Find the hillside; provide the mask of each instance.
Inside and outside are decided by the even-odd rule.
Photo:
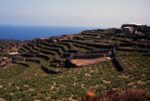
[[[43,38],[39,38],[32,40],[18,43],[16,47],[18,54],[8,54],[4,55],[4,56],[8,58],[11,62],[3,67],[0,67],[0,98],[5,99],[11,101],[16,101],[19,99],[25,101],[39,100],[43,101],[47,100],[54,101],[75,101],[86,94],[86,92],[91,90],[95,92],[97,96],[101,96],[108,91],[115,90],[127,89],[150,90],[150,38],[150,34],[149,27],[138,29],[139,33],[125,33],[123,30],[114,28],[109,29],[105,29],[87,30],[77,34],[57,36],[44,39]],[[3,58],[2,54],[1,57]]]

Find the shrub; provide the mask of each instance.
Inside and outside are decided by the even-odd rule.
[[[85,95],[87,96],[81,98],[79,101],[150,101],[150,91],[136,90],[121,90],[119,91],[111,91],[107,92],[104,96],[100,97],[94,96]]]

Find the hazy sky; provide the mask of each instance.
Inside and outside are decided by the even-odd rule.
[[[35,25],[56,26],[89,26],[100,27],[98,26],[108,27],[112,26],[113,27],[119,27],[121,24],[126,23],[142,23],[150,25],[150,0],[0,0],[0,25]]]

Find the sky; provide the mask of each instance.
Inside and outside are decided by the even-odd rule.
[[[120,27],[122,24],[127,23],[137,23],[150,25],[150,0],[0,0],[0,25],[25,25],[46,26],[73,26],[94,27]]]

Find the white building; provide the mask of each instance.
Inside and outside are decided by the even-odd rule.
[[[125,34],[136,34],[141,33],[142,29],[145,27],[147,27],[147,25],[139,24],[123,24],[121,27],[122,33]]]

